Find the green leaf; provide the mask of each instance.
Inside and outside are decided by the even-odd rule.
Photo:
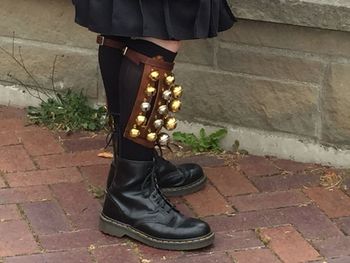
[[[193,152],[198,152],[213,151],[217,152],[221,151],[221,149],[219,145],[220,140],[225,137],[227,133],[227,129],[221,129],[209,135],[206,133],[204,128],[202,128],[199,133],[199,137],[198,137],[192,133],[188,133],[176,132],[173,133],[173,137],[175,141],[178,141],[190,147]]]
[[[203,127],[202,129],[201,127],[200,132],[200,138],[203,139],[206,137],[206,133]]]
[[[221,129],[209,135],[209,137],[210,137],[216,140],[219,140],[223,138],[227,135],[227,130],[225,129]]]

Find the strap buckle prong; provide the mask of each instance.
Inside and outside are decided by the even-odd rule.
[[[123,53],[122,51],[123,56],[125,56],[128,50],[128,46],[125,46],[123,49]]]

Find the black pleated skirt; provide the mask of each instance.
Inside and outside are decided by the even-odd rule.
[[[171,40],[182,40],[216,37],[218,32],[227,30],[233,25],[236,20],[226,0],[72,0],[76,10],[76,16],[75,21],[82,26],[86,27],[92,31],[103,34],[108,35],[131,37],[152,37]]]

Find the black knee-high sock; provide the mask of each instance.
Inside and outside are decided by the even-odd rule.
[[[105,46],[100,46],[99,49],[98,56],[100,69],[106,95],[107,105],[108,111],[113,117],[114,122],[113,133],[113,150],[115,156],[119,155],[119,148],[117,142],[120,141],[120,129],[119,125],[120,119],[120,106],[119,83],[119,76],[120,68],[123,57],[122,50]],[[113,36],[104,36],[104,37],[118,41],[126,44],[126,43],[129,38],[125,37]]]
[[[119,98],[120,100],[119,91],[119,74],[121,62],[123,57],[122,54],[122,50],[117,49],[104,46],[100,46],[98,54],[100,69],[104,85],[106,95],[107,103],[108,110],[111,115],[118,116],[120,113],[120,107]],[[127,42],[129,38],[125,37],[111,36],[104,36],[108,38],[125,43]]]
[[[119,80],[120,94],[120,127],[122,132],[124,132],[137,95],[143,71],[143,65],[137,65],[132,62],[126,57],[122,61]],[[121,158],[143,161],[148,161],[153,159],[153,149],[148,148],[127,139],[121,136],[119,146]],[[173,62],[177,54],[148,41],[136,39],[138,40],[128,40],[128,47],[149,57],[162,56],[167,62]]]

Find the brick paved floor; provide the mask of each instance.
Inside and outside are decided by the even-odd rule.
[[[12,108],[0,107],[0,263],[28,263],[55,262],[76,263],[102,262],[153,263],[163,262],[176,263],[214,262],[223,263],[235,262],[246,263],[287,263],[310,262],[350,263],[350,179],[348,170],[338,170],[313,164],[305,164],[282,160],[252,156],[239,157],[235,155],[219,157],[207,156],[198,156],[176,159],[176,162],[193,161],[199,162],[205,169],[210,181],[204,190],[195,194],[172,200],[182,212],[188,215],[201,217],[210,223],[216,234],[215,245],[200,251],[188,252],[177,252],[156,250],[131,241],[127,239],[118,239],[103,235],[97,229],[98,216],[101,209],[101,200],[94,198],[95,189],[103,188],[110,160],[100,158],[96,155],[104,144],[104,136],[80,133],[69,137],[63,134],[50,132],[45,129],[26,125],[25,115],[24,111]],[[320,185],[320,178],[332,172],[337,175],[343,175],[342,187],[330,189]]]

